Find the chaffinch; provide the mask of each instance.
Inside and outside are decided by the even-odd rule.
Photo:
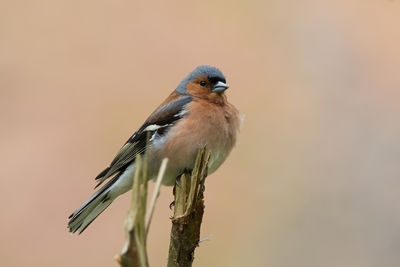
[[[135,158],[137,154],[143,154],[150,150],[149,158],[148,177],[155,179],[163,158],[170,158],[163,180],[164,185],[171,186],[175,184],[176,180],[183,172],[193,169],[196,156],[199,149],[205,146],[211,153],[209,165],[209,173],[213,173],[226,159],[236,142],[241,122],[240,115],[237,109],[228,102],[224,91],[229,88],[221,71],[214,67],[204,65],[198,67],[182,80],[178,86],[160,106],[155,110],[138,130],[125,143],[109,166],[96,177],[98,181],[97,187],[109,178],[112,178],[105,184],[70,216],[68,226],[70,232],[82,233],[98,215],[102,212],[120,195],[131,189],[135,170]],[[149,143],[146,149],[146,141],[149,137]]]

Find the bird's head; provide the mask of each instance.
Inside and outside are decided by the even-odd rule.
[[[186,76],[181,82],[178,86],[175,91],[180,94],[187,94],[200,97],[207,98],[218,98],[222,97],[224,92],[228,88],[225,77],[220,70],[214,67],[206,65],[201,65],[203,66],[199,66]]]

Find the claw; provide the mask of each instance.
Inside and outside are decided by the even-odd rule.
[[[175,205],[175,201],[172,201],[169,205],[170,210],[172,210],[172,209]]]
[[[176,179],[175,183],[177,187],[178,186],[180,188],[182,188],[179,182],[181,176],[178,176]]]

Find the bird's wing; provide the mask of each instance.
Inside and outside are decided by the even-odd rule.
[[[169,128],[175,124],[180,119],[186,115],[185,111],[186,105],[192,101],[192,97],[187,95],[183,95],[162,106],[152,113],[142,126],[131,136],[120,150],[111,163],[109,167],[102,171],[96,178],[96,180],[100,180],[96,186],[97,187],[107,179],[115,174],[125,170],[131,163],[135,161],[136,155],[144,153],[146,149],[147,137],[150,141],[154,134],[162,135],[167,132]]]

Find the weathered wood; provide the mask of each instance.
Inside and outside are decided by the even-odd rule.
[[[208,163],[210,156],[209,152],[206,156],[206,149],[202,148],[198,153],[194,169],[191,174],[183,174],[178,181],[179,184],[175,185],[174,190],[175,207],[174,208],[174,215],[172,219],[172,224],[168,262],[168,267],[191,267],[194,259],[194,252],[199,243],[200,237],[200,231],[204,210],[204,197],[203,193],[205,188],[204,184],[207,173]]]

